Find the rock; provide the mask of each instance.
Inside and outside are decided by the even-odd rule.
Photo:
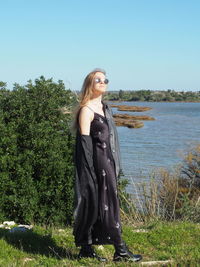
[[[163,261],[152,261],[144,262],[140,263],[140,266],[171,266],[172,263],[173,265],[173,261],[171,260],[167,260]]]
[[[131,231],[136,232],[138,233],[139,232],[147,233],[149,231],[145,229],[136,229]]]
[[[137,115],[121,114],[114,114],[113,117],[116,118],[128,119],[139,120],[155,120],[155,118],[145,115],[137,116]]]
[[[122,105],[112,104],[109,106],[113,107],[117,107],[119,111],[128,111],[137,112],[141,112],[153,109],[150,107],[134,106]]]
[[[12,226],[16,224],[14,221],[4,221],[3,224],[5,225]]]
[[[8,229],[11,231],[8,231],[12,233],[15,232],[23,232],[31,229],[34,227],[31,225],[26,225],[20,224],[17,226],[12,228],[10,227],[15,225],[17,224],[13,221],[4,221],[3,224],[0,224],[0,228]]]

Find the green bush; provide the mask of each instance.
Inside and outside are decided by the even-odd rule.
[[[53,224],[57,225],[70,224],[72,220],[73,204],[73,193],[74,175],[73,156],[74,138],[70,131],[71,115],[61,113],[60,108],[66,105],[69,109],[75,102],[74,97],[70,90],[66,90],[62,81],[55,82],[42,76],[34,82],[28,81],[27,85],[23,86],[16,84],[11,92],[2,86],[0,93],[0,220],[14,220],[21,223],[30,223]]]

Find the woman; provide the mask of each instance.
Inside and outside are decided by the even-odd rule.
[[[75,189],[76,197],[76,206],[74,214],[75,221],[73,235],[74,233],[76,246],[82,246],[78,257],[91,257],[96,258],[101,261],[106,261],[106,259],[101,257],[96,254],[91,245],[94,244],[113,244],[115,248],[114,261],[124,260],[122,259],[137,261],[141,259],[141,255],[133,255],[128,249],[122,239],[121,234],[120,211],[117,190],[117,180],[120,170],[120,159],[118,138],[111,111],[107,104],[102,101],[102,96],[106,91],[108,81],[103,70],[97,69],[88,74],[85,79],[82,88],[82,95],[75,121],[77,130],[76,141],[75,159],[76,173],[76,185]]]

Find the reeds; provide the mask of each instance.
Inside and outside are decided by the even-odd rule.
[[[129,177],[129,188],[131,185],[133,194],[128,194],[121,191],[120,194],[120,199],[123,200],[122,219],[129,224],[134,224],[157,219],[172,221],[173,220],[187,220],[195,222],[200,222],[200,144],[188,152],[182,164],[177,167],[171,172],[165,169],[159,169],[152,174],[148,182],[139,184],[135,184],[133,177]]]

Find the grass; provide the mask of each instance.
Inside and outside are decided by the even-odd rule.
[[[108,245],[104,246],[97,246],[96,248],[99,254],[105,256],[108,260],[107,264],[100,263],[94,259],[86,259],[78,260],[77,256],[79,249],[75,247],[71,228],[60,229],[58,228],[47,228],[40,226],[34,226],[32,230],[25,232],[12,233],[5,229],[0,229],[0,266],[5,267],[40,267],[44,266],[53,267],[57,266],[61,267],[68,266],[137,266],[141,264],[125,263],[113,263],[112,259],[114,251],[113,246]],[[188,222],[155,222],[157,221],[145,225],[129,226],[123,226],[123,237],[130,249],[135,253],[139,253],[143,255],[143,261],[169,260],[173,260],[173,264],[164,266],[200,266],[200,225]],[[137,229],[142,229],[144,232],[136,232]]]

